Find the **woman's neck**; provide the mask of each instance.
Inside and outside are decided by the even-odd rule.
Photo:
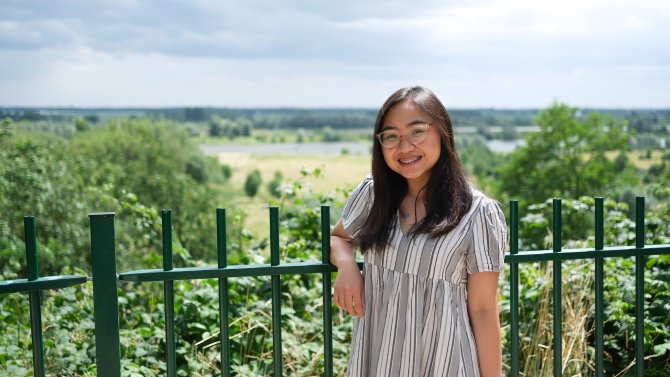
[[[426,179],[414,179],[412,180],[407,180],[408,188],[406,195],[408,197],[412,198],[416,198],[420,195],[423,195],[423,189],[426,185],[428,180]]]

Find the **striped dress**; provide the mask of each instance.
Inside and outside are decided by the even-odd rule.
[[[411,237],[401,231],[397,215],[394,220],[389,243],[383,253],[367,252],[364,257],[364,273],[366,305],[364,317],[355,319],[352,347],[347,376],[379,376],[416,377],[431,376],[468,377],[480,375],[474,338],[468,317],[466,283],[468,274],[485,271],[499,271],[503,268],[507,234],[504,216],[495,202],[475,189],[472,207],[457,227],[445,236],[432,238],[422,234]],[[354,237],[369,214],[373,198],[373,178],[369,174],[352,193],[344,209],[342,220],[346,233]]]

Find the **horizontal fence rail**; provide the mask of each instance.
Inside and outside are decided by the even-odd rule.
[[[328,206],[321,206],[321,262],[280,263],[279,214],[277,207],[269,208],[270,234],[270,264],[227,265],[226,212],[223,208],[216,209],[217,241],[217,266],[173,268],[172,227],[172,215],[170,210],[163,210],[161,214],[163,230],[162,237],[163,268],[131,271],[117,274],[115,244],[114,213],[95,213],[90,215],[92,270],[97,371],[99,376],[120,376],[119,314],[118,309],[118,282],[164,282],[166,344],[165,353],[167,376],[175,376],[177,371],[174,299],[174,281],[184,280],[217,279],[219,286],[219,317],[221,356],[221,372],[223,376],[231,376],[231,352],[230,348],[228,278],[271,276],[272,299],[273,376],[283,375],[281,339],[281,275],[322,273],[323,297],[324,375],[333,376],[331,273],[338,271],[330,262],[330,212]],[[670,254],[670,245],[644,245],[644,198],[638,197],[636,201],[636,246],[605,247],[603,198],[595,198],[595,244],[593,248],[563,250],[561,235],[561,199],[553,200],[552,222],[553,242],[552,250],[519,251],[519,210],[517,201],[510,201],[510,249],[504,260],[510,267],[510,312],[511,376],[519,377],[519,264],[538,262],[553,262],[552,315],[555,320],[553,324],[553,376],[561,376],[564,367],[562,356],[561,262],[568,260],[593,259],[595,266],[595,376],[603,376],[603,329],[604,317],[603,279],[605,274],[603,264],[604,258],[634,257],[635,261],[635,376],[642,376],[644,365],[644,280],[645,257],[652,255]],[[28,292],[31,296],[31,329],[33,336],[33,351],[36,376],[44,376],[44,371],[39,312],[39,290],[68,287],[86,282],[86,277],[73,275],[41,278],[37,274],[37,250],[34,232],[34,219],[26,217],[26,244],[29,278],[0,282],[0,293]],[[359,269],[364,264],[358,261]]]
[[[42,336],[41,301],[40,298],[42,290],[59,289],[74,286],[85,283],[87,279],[85,276],[75,275],[68,275],[45,277],[39,277],[38,258],[38,251],[36,233],[36,221],[34,216],[26,216],[24,219],[24,231],[26,250],[27,279],[20,279],[4,281],[0,281],[0,294],[17,293],[28,293],[29,297],[31,324],[31,330],[33,361],[33,370],[34,376],[45,377],[44,350]]]
[[[519,329],[518,325],[519,313],[519,277],[518,264],[523,263],[547,261],[553,262],[552,312],[554,320],[553,325],[553,375],[557,377],[563,375],[562,349],[561,274],[561,262],[567,260],[593,259],[595,266],[595,317],[594,321],[595,363],[595,376],[599,377],[604,376],[603,315],[604,310],[603,283],[605,273],[603,265],[604,258],[623,257],[635,257],[635,375],[639,377],[644,375],[644,273],[646,256],[666,254],[670,254],[670,245],[645,245],[644,197],[637,197],[635,212],[635,246],[604,247],[604,198],[595,198],[595,243],[594,248],[563,250],[561,244],[561,199],[554,199],[552,203],[552,220],[553,246],[552,250],[540,250],[519,252],[519,217],[517,201],[510,201],[510,253],[505,256],[505,263],[510,264],[510,287],[511,377],[518,377],[520,373],[519,366]]]
[[[168,377],[176,375],[176,366],[174,360],[175,345],[174,320],[174,301],[173,282],[179,280],[219,279],[219,296],[221,347],[221,367],[222,375],[227,376],[231,375],[230,355],[230,336],[228,326],[228,299],[227,278],[271,276],[272,300],[273,375],[280,377],[283,373],[281,331],[281,275],[319,273],[323,274],[324,365],[325,375],[329,377],[333,375],[332,348],[332,328],[331,273],[338,271],[330,262],[330,216],[329,207],[321,206],[322,251],[321,262],[280,263],[279,222],[278,207],[269,207],[270,223],[270,264],[228,266],[225,231],[225,209],[217,209],[217,242],[218,262],[217,267],[200,267],[172,268],[171,210],[162,210],[163,232],[163,269],[140,270],[123,273],[113,277],[106,271],[102,271],[104,278],[99,277],[95,264],[93,268],[93,281],[105,286],[117,288],[117,281],[140,282],[149,282],[162,281],[165,285],[164,293],[166,324],[166,364]],[[112,247],[114,235],[113,222],[109,222],[110,214],[91,214],[91,238],[105,239],[108,244],[98,250],[92,246],[92,255],[105,254],[104,259],[116,257]],[[106,343],[109,336],[118,338],[118,319],[108,316],[100,319],[96,316],[95,327],[114,329],[98,338],[96,332],[96,343]],[[104,364],[114,363],[119,364],[118,352],[115,348],[113,352],[97,356],[104,358]],[[108,294],[113,294],[109,287]],[[118,299],[115,294],[114,301]]]

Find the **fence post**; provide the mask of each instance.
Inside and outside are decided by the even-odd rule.
[[[595,377],[604,377],[604,337],[603,333],[604,327],[604,264],[603,257],[597,255],[602,255],[604,247],[604,198],[598,196],[595,200],[595,250],[596,252],[595,263],[595,330],[594,334],[595,340]]]
[[[219,291],[220,341],[221,373],[222,377],[231,377],[231,354],[229,324],[229,306],[228,281],[227,277],[218,279]],[[226,226],[226,210],[223,208],[217,208],[216,212],[217,234],[217,246],[218,268],[222,269],[227,267],[227,249]]]
[[[331,277],[331,272],[327,272],[322,275],[323,279],[322,283],[323,301],[324,347],[324,372],[326,377],[333,377],[332,335],[332,295],[331,290],[332,286]],[[322,264],[330,264],[330,207],[322,204],[321,209],[321,223],[322,245]]]
[[[635,256],[635,283],[636,287],[635,310],[635,366],[636,376],[640,377],[644,375],[644,306],[645,302],[644,297],[644,280],[646,259],[644,255]],[[636,227],[636,249],[642,249],[645,245],[645,197],[636,197],[636,209],[635,211],[636,219],[635,223]]]
[[[37,290],[29,292],[29,300],[31,320],[32,349],[33,353],[33,368],[35,376],[45,376],[43,345],[42,332],[41,307],[41,291]],[[37,256],[36,225],[34,216],[26,216],[24,219],[24,229],[26,249],[26,257],[28,276],[27,281],[36,281],[39,277],[38,260]]]
[[[90,213],[92,273],[94,302],[94,314],[97,376],[120,376],[120,352],[117,280],[116,270],[115,249],[114,213]]]
[[[558,377],[562,376],[562,371],[563,367],[562,362],[562,262],[556,259],[553,263],[553,306],[552,310],[553,326],[553,373],[554,377]],[[562,246],[561,206],[561,199],[556,197],[553,201],[553,222],[552,226],[553,240],[553,253],[561,252]]]
[[[176,377],[176,343],[175,339],[174,286],[174,281],[167,279],[164,283],[165,328],[166,332],[166,345],[165,349],[166,357],[166,368],[168,377]],[[162,240],[163,262],[163,271],[169,271],[173,269],[173,258],[172,217],[170,208],[161,210],[162,224]]]
[[[271,279],[272,285],[272,315],[273,337],[273,363],[274,377],[279,377],[283,375],[283,366],[281,336],[281,275],[272,275]],[[270,207],[270,237],[271,259],[271,266],[278,266],[280,262],[279,237],[279,216],[278,207]]]
[[[511,354],[511,377],[519,377],[519,328],[518,324],[519,318],[519,282],[518,263],[512,262],[510,263],[510,324]],[[519,220],[518,201],[513,199],[510,203],[510,254],[514,255],[518,254],[519,248]]]

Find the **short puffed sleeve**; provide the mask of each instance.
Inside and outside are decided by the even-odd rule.
[[[354,190],[351,194],[344,208],[342,215],[342,222],[344,229],[349,236],[354,237],[356,236],[367,218],[372,205],[373,195],[373,182],[372,175],[367,175],[364,179]]]
[[[481,197],[479,204],[471,218],[471,246],[467,254],[467,270],[468,274],[487,271],[496,272],[500,272],[504,266],[504,255],[507,244],[507,228],[504,215],[500,208],[496,202],[486,197]]]

